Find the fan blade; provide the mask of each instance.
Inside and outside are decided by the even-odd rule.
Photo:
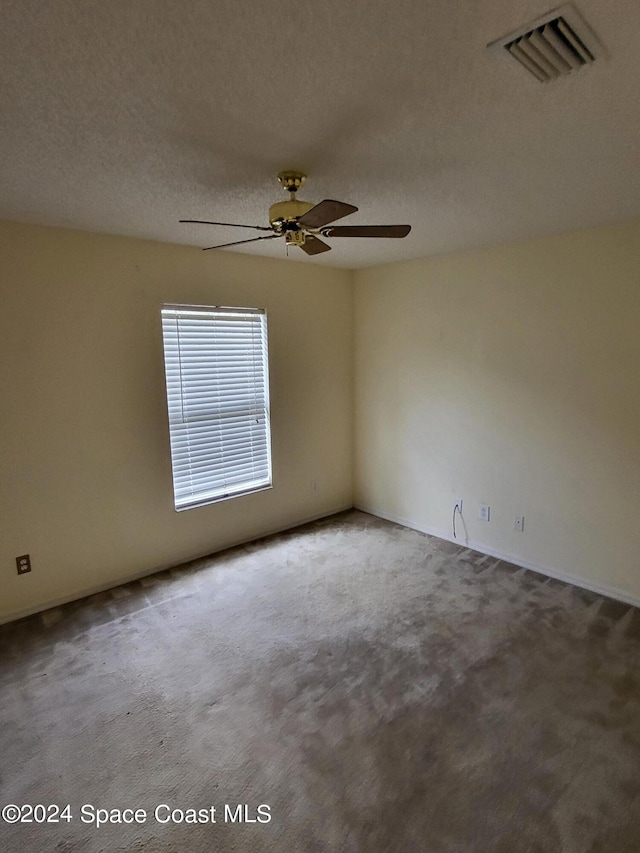
[[[307,228],[319,228],[355,212],[359,209],[352,205],[329,199],[325,199],[313,207],[299,218],[299,224]]]
[[[375,226],[346,226],[328,227],[322,230],[322,235],[326,237],[368,237],[401,238],[407,236],[411,229],[411,225],[377,225]]]
[[[213,249],[217,249],[241,244],[254,242],[264,240],[269,240],[277,238],[284,236],[285,235],[274,234],[272,235],[247,239],[248,240],[237,241],[229,243],[217,245],[209,247],[204,248],[203,251],[207,251]]]
[[[272,231],[273,229],[269,227],[229,223],[199,220],[182,219],[178,221],[181,223],[202,224],[215,225],[249,228],[266,231]]]
[[[305,235],[305,243],[299,247],[309,255],[313,255],[332,250],[331,247],[323,241],[312,235]]]

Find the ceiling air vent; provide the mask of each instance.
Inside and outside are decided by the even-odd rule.
[[[594,62],[596,58],[602,54],[602,47],[593,32],[573,5],[568,4],[550,12],[515,32],[488,45],[488,49],[498,55],[511,56],[541,82],[547,82]]]

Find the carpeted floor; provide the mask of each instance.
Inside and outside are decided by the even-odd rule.
[[[0,851],[78,853],[109,851],[254,853],[312,851],[425,851],[429,853],[637,853],[640,849],[640,611],[367,515],[352,511],[0,628],[0,804],[70,804],[70,822],[0,824]],[[145,823],[94,825],[97,809],[144,809]],[[203,823],[178,823],[182,813]]]

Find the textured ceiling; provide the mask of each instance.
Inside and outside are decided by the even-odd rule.
[[[262,0],[134,0],[3,0],[0,10],[0,217],[202,246],[253,236],[258,232],[178,224],[178,218],[205,218],[264,225],[269,204],[286,198],[274,177],[281,168],[302,168],[310,176],[301,196],[312,201],[336,197],[361,209],[342,224],[411,223],[413,231],[405,240],[332,240],[333,251],[311,259],[292,248],[291,256],[302,262],[356,267],[550,234],[640,216],[640,64],[636,47],[640,28],[640,4],[631,0],[579,0],[578,6],[606,48],[609,58],[550,84],[539,84],[512,59],[498,60],[486,51],[486,44],[553,8],[543,0],[433,0],[299,0],[289,3],[266,3]],[[283,240],[231,249],[282,258]]]

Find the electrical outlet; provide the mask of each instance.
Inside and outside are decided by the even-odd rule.
[[[524,515],[516,515],[514,523],[514,529],[519,532],[522,532],[524,529]]]
[[[19,575],[31,572],[30,556],[27,554],[16,558],[17,572]]]
[[[315,493],[316,492],[318,491],[318,483],[316,480],[312,480],[314,481],[311,481],[311,491]]]
[[[454,503],[454,511],[456,511],[460,514],[462,514],[463,506],[463,499],[461,498],[457,498]]]
[[[479,518],[481,521],[490,522],[490,505],[480,505],[479,512]]]

